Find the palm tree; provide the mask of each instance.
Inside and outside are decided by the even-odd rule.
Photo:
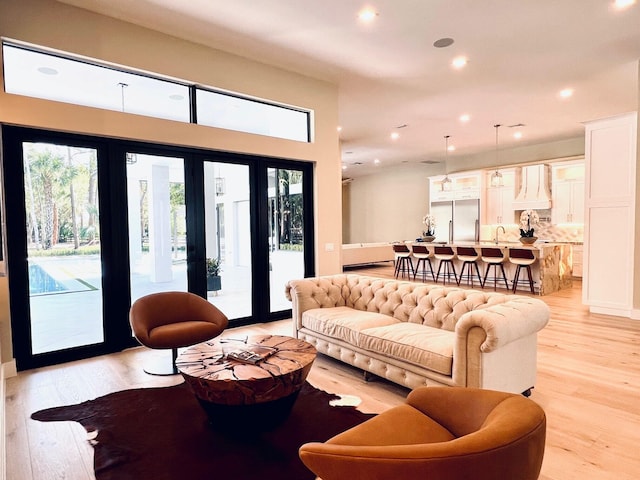
[[[54,230],[55,200],[56,196],[55,187],[61,183],[63,175],[65,172],[64,157],[48,147],[41,150],[33,149],[29,151],[28,155],[26,168],[30,177],[31,189],[30,195],[33,199],[35,204],[30,208],[36,208],[40,205],[40,223],[42,234],[42,249],[51,249],[54,243]]]

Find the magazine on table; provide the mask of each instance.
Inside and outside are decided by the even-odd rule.
[[[242,345],[226,354],[227,358],[241,362],[251,364],[257,364],[279,351],[275,348],[262,345]]]

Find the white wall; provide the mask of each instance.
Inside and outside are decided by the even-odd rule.
[[[560,158],[584,155],[585,144],[584,139],[584,134],[577,137],[538,144],[517,146],[499,150],[498,159],[496,163],[496,155],[494,150],[492,150],[472,155],[454,156],[449,158],[449,173],[499,166],[503,166],[526,163],[539,162]]]
[[[432,167],[421,165],[408,167],[387,168],[379,174],[358,177],[348,184],[348,196],[344,197],[344,216],[350,217],[350,224],[344,236],[347,240],[343,243],[360,243],[411,240],[421,236],[423,216],[428,213],[429,203],[429,176],[435,174]]]

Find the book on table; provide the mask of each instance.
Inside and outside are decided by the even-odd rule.
[[[275,348],[262,345],[244,345],[226,354],[227,358],[241,362],[251,364],[257,364],[279,351]]]

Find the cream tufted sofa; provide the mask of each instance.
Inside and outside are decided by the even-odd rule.
[[[412,389],[424,385],[469,386],[528,395],[536,379],[537,332],[549,322],[549,307],[542,301],[532,297],[447,287],[349,274],[292,280],[286,284],[286,296],[291,301],[295,335],[313,344],[319,352]]]

